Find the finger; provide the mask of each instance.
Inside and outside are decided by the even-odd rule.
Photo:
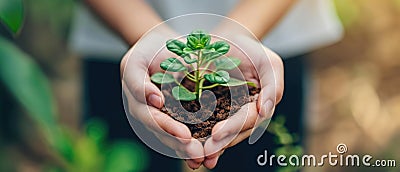
[[[203,163],[199,163],[189,159],[184,161],[186,162],[187,166],[188,164],[188,167],[194,170],[194,169],[198,169],[202,164]]]
[[[148,68],[147,64],[143,58],[135,57],[132,53],[128,53],[124,58],[126,62],[123,77],[122,79],[125,83],[127,87],[134,97],[142,103],[148,104],[158,108],[162,107],[164,103],[164,98],[161,92],[158,87],[151,82],[150,79],[149,73],[147,69]]]
[[[212,132],[212,139],[215,141],[219,141],[230,135],[236,135],[241,131],[247,130],[254,127],[255,122],[258,115],[257,112],[256,104],[257,103],[253,102],[245,105],[241,107],[241,108],[238,112],[227,119],[216,124],[213,129]]]
[[[224,150],[235,145],[239,143],[245,139],[248,138],[252,131],[252,129],[248,129],[248,130],[243,131],[238,134],[234,135],[230,135],[226,137],[225,136],[222,140],[216,141],[212,139],[208,139],[205,144],[204,147],[204,148],[206,159],[212,157],[218,152],[222,150]]]
[[[126,91],[127,89],[124,82],[123,83],[124,94],[127,99],[128,109],[129,114],[138,120],[142,123],[148,128],[154,132],[166,135],[170,135],[179,139],[182,143],[186,143],[190,142],[191,138],[191,133],[187,126],[171,118],[171,117],[155,108],[142,103],[135,99],[129,91]]]
[[[204,160],[204,149],[202,144],[196,139],[192,138],[191,142],[184,147],[183,151],[186,152],[187,156],[186,159],[191,159],[193,162],[198,163],[202,163]]]
[[[216,165],[220,156],[222,155],[225,150],[225,149],[222,150],[209,156],[207,156],[203,163],[203,164],[206,168],[211,169],[215,168]]]
[[[251,135],[253,129],[252,128],[247,130],[246,130],[239,133],[240,134],[236,136],[235,139],[234,139],[227,145],[225,149],[236,145],[237,144],[241,142],[250,136],[250,133]]]
[[[265,47],[265,51],[268,57],[261,59],[262,64],[270,64],[272,67],[265,67],[259,64],[257,65],[257,69],[259,73],[261,87],[261,91],[257,103],[257,107],[260,113],[260,115],[265,117],[267,114],[264,112],[269,112],[272,106],[265,106],[271,103],[275,106],[281,99],[283,95],[284,83],[283,63],[281,59],[277,54],[266,48]]]
[[[253,144],[262,136],[266,129],[269,123],[269,119],[272,117],[274,110],[276,104],[279,103],[282,98],[283,94],[284,85],[283,80],[284,82],[283,65],[282,61],[280,57],[270,50],[265,47],[266,54],[267,52],[269,62],[272,67],[272,72],[268,72],[261,70],[260,77],[260,81],[262,88],[257,103],[257,107],[259,114],[256,120],[255,125],[261,127],[255,127],[252,132],[249,139],[249,144]],[[263,126],[259,125],[264,122]]]
[[[190,168],[195,169],[199,168],[203,162],[204,160],[204,151],[203,146],[198,140],[193,138],[191,143],[185,146],[184,149],[185,154],[186,152],[186,157],[184,157],[186,160],[186,162]]]
[[[159,133],[155,133],[156,137],[164,144],[174,150],[175,150],[176,154],[177,155],[182,159],[189,159],[194,162],[197,163],[202,163],[204,160],[204,150],[202,144],[197,140],[192,138],[190,142],[183,144],[185,143],[180,142],[177,138],[172,137],[169,135],[164,135]]]

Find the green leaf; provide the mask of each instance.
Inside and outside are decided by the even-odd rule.
[[[205,32],[201,30],[196,30],[187,36],[187,47],[191,48],[193,50],[203,49],[204,47],[208,46],[211,40],[211,36]]]
[[[193,50],[187,47],[186,46],[183,50],[183,52],[186,56],[187,55],[191,53],[193,53]]]
[[[205,79],[213,83],[224,84],[229,82],[230,81],[230,77],[228,72],[222,70],[212,73],[203,75]]]
[[[231,70],[238,67],[241,62],[241,60],[237,58],[231,57],[227,57],[229,58],[220,58],[215,60],[214,63],[215,65],[217,70],[223,69],[224,70]]]
[[[29,113],[28,114],[43,127],[45,128],[47,132],[56,131],[56,107],[49,81],[38,65],[28,55],[23,52],[13,44],[0,36],[0,80],[5,86],[15,97]]]
[[[188,64],[191,64],[197,62],[197,59],[196,58],[192,58],[188,55],[184,57],[184,61]]]
[[[194,100],[196,99],[196,95],[192,92],[189,91],[189,90],[182,86],[176,86],[172,89],[172,93],[174,97],[176,100],[189,101]]]
[[[169,58],[167,59],[162,62],[161,61],[160,67],[165,70],[167,71],[176,72],[187,70],[187,69],[178,59],[174,58]]]
[[[17,34],[19,32],[23,22],[24,14],[23,8],[23,4],[22,0],[0,0],[0,21],[4,23],[3,24],[7,26],[7,27],[13,34]]]
[[[103,170],[106,172],[138,172],[145,171],[149,164],[149,158],[145,148],[140,145],[130,141],[118,141],[110,147],[105,159],[104,164],[105,168]]]
[[[203,51],[205,62],[207,62],[217,58],[225,54],[229,51],[230,47],[231,46],[224,41],[220,41],[213,43],[206,47],[204,48],[207,50]]]
[[[98,144],[103,143],[106,138],[107,134],[108,133],[106,124],[102,121],[98,119],[90,119],[86,124],[86,133],[88,137],[89,138]]]
[[[187,54],[187,52],[191,52],[189,50],[186,46],[186,44],[178,40],[172,39],[171,39],[166,42],[166,46],[168,50],[178,55],[179,56],[183,56]]]
[[[247,81],[244,81],[234,78],[231,77],[228,83],[222,84],[220,85],[225,86],[238,86],[242,85],[247,84],[250,86],[257,87],[255,83]]]
[[[162,84],[171,83],[175,81],[174,77],[170,74],[158,72],[156,73],[151,76],[151,80],[156,83],[158,84]]]
[[[102,162],[103,158],[104,158],[102,155],[104,151],[103,150],[104,148],[99,145],[91,139],[87,137],[77,137],[79,138],[74,138],[74,152],[73,163],[72,168],[76,168],[75,169],[71,171],[75,171],[78,169],[84,171],[99,171],[104,162]]]

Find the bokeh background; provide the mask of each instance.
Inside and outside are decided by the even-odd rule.
[[[150,164],[146,164],[146,153],[140,145],[129,140],[108,141],[107,136],[107,126],[105,122],[94,119],[82,122],[82,82],[80,57],[68,48],[68,35],[76,1],[70,0],[25,0],[24,5],[25,17],[22,29],[15,37],[7,33],[7,29],[2,26],[0,30],[5,39],[0,41],[0,73],[0,166],[0,171],[78,171],[99,171],[103,169],[111,171],[142,171]],[[311,75],[308,87],[309,99],[306,116],[306,128],[307,134],[303,150],[305,154],[321,155],[336,151],[336,147],[340,142],[347,145],[349,154],[371,154],[377,159],[395,159],[400,166],[400,83],[400,0],[335,0],[336,7],[345,29],[345,35],[340,42],[312,53],[309,58]],[[398,171],[398,167],[377,168],[333,167],[326,165],[318,168],[303,168],[304,171]],[[17,60],[6,60],[5,55],[15,55]],[[15,47],[23,53],[8,52]],[[16,94],[21,91],[25,94]]]

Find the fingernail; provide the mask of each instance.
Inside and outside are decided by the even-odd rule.
[[[260,115],[263,117],[265,117],[269,116],[273,108],[273,103],[269,98],[269,101],[268,99],[266,103],[264,103],[264,106],[263,104],[262,109],[264,109],[264,113],[263,111]]]
[[[148,103],[152,106],[156,107],[157,108],[161,108],[162,104],[162,102],[161,97],[155,94],[150,94],[150,96],[148,96]]]

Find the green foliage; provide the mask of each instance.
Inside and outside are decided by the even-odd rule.
[[[22,25],[24,16],[23,5],[23,4],[22,0],[0,0],[0,21],[3,22],[14,35],[18,33]]]
[[[267,131],[274,135],[274,141],[277,145],[281,145],[280,146],[274,150],[274,154],[278,156],[281,155],[286,155],[284,156],[289,157],[292,155],[297,155],[299,158],[303,153],[303,149],[300,145],[296,144],[298,142],[298,138],[296,134],[293,134],[289,132],[285,125],[285,117],[280,115],[279,115],[275,117],[275,119],[271,121],[267,129]],[[278,172],[290,172],[299,171],[301,167],[288,165],[289,166],[282,166],[277,169]],[[284,161],[289,164],[288,162],[288,158]]]
[[[206,47],[206,51],[204,51],[204,62],[208,62],[217,58],[225,54],[229,51],[230,47],[226,42],[222,41],[218,41]]]
[[[228,83],[222,84],[219,85],[226,86],[238,86],[246,84],[253,87],[257,87],[257,85],[255,83],[246,81],[239,80],[235,78],[230,78]]]
[[[148,158],[145,150],[142,146],[127,140],[122,140],[111,143],[106,142],[106,138],[108,131],[104,122],[97,119],[90,119],[84,127],[84,132],[80,133],[71,131],[66,128],[63,128],[57,137],[58,142],[57,149],[63,157],[64,164],[60,166],[55,166],[51,163],[46,171],[113,171],[117,172],[144,171],[148,163]]]
[[[164,70],[174,72],[184,71],[188,69],[177,59],[175,58],[169,58],[167,59],[162,62],[161,61],[160,67]]]
[[[167,49],[172,52],[181,57],[187,65],[183,64],[180,59],[171,57],[165,60],[160,64],[160,67],[167,72],[184,72],[186,78],[194,82],[195,86],[194,92],[190,91],[182,85],[171,75],[167,73],[156,73],[151,76],[152,81],[159,84],[170,83],[174,82],[178,84],[178,86],[174,87],[172,91],[174,98],[178,100],[189,101],[200,99],[203,89],[210,89],[217,86],[237,86],[247,84],[251,86],[256,86],[254,83],[240,80],[230,77],[229,73],[224,70],[231,70],[237,68],[241,62],[240,59],[232,57],[225,57],[223,56],[229,52],[230,46],[226,41],[218,41],[211,44],[211,36],[205,32],[200,30],[195,30],[188,35],[186,44],[181,41],[172,39],[167,41],[166,44]],[[203,86],[206,80],[214,85]],[[215,66],[216,70],[214,71],[209,68],[212,63]],[[191,66],[190,74],[188,66]]]
[[[230,81],[230,77],[228,72],[221,70],[219,71],[208,74],[206,74],[205,73],[204,78],[212,83],[224,84],[229,82]]]
[[[12,43],[4,38],[0,37],[0,80],[12,94],[26,109],[31,115],[31,117],[39,123],[48,131],[54,131],[55,125],[55,106],[49,82],[47,78],[35,62],[31,58]]]
[[[194,63],[198,61],[196,58],[192,58],[190,57],[192,56],[188,55],[184,57],[184,61],[188,64],[190,64]]]
[[[147,163],[147,158],[143,148],[136,144],[126,141],[110,144],[106,144],[107,128],[103,122],[98,120],[91,120],[86,125],[83,134],[74,132],[60,124],[56,120],[55,105],[49,82],[39,67],[28,55],[24,53],[9,41],[0,36],[0,81],[25,108],[30,116],[34,119],[45,132],[45,136],[52,149],[61,159],[63,165],[48,164],[49,167],[47,171],[105,171],[132,171],[143,171]]]
[[[120,141],[113,143],[107,143],[106,139],[107,133],[107,128],[104,122],[97,120],[90,120],[85,126],[82,132],[78,132],[57,122],[56,106],[53,97],[49,81],[40,68],[32,59],[34,59],[20,50],[13,42],[4,38],[0,34],[0,85],[4,85],[14,98],[23,106],[27,113],[34,121],[44,133],[45,140],[44,149],[50,147],[51,159],[39,161],[46,163],[43,171],[112,171],[120,172],[135,171],[144,171],[147,165],[148,158],[144,148],[130,141]],[[15,36],[21,28],[23,16],[23,8],[22,0],[0,0],[0,20]],[[7,164],[0,163],[0,170],[13,171],[14,162],[11,160],[4,161],[4,159],[10,152],[3,151],[2,146],[2,138],[0,136],[0,148],[3,154],[0,157],[0,161],[4,162]],[[57,1],[57,3],[67,3],[67,1]],[[27,126],[30,128],[35,129],[36,126]],[[2,94],[0,94],[0,100],[2,100]],[[0,114],[3,115],[11,115],[9,114]]]
[[[148,163],[148,158],[144,148],[139,145],[129,141],[119,141],[115,143],[109,148],[109,149],[108,153],[104,162],[105,166],[104,171],[107,172],[134,172],[145,171],[146,168]]]
[[[169,40],[166,42],[166,46],[168,50],[178,55],[178,56],[182,56],[182,55],[186,54],[184,50],[186,47],[185,43],[182,42],[178,40]]]
[[[187,44],[188,48],[192,49],[193,50],[198,50],[202,49],[206,46],[208,46],[211,40],[211,36],[208,34],[200,30],[196,30],[187,36]]]
[[[151,80],[154,82],[158,84],[162,84],[171,83],[175,81],[174,77],[170,74],[164,73],[157,72],[159,73],[156,73],[151,76]]]
[[[196,99],[196,95],[192,92],[189,91],[189,90],[182,86],[176,86],[172,89],[172,93],[175,99],[177,100],[190,101]]]

